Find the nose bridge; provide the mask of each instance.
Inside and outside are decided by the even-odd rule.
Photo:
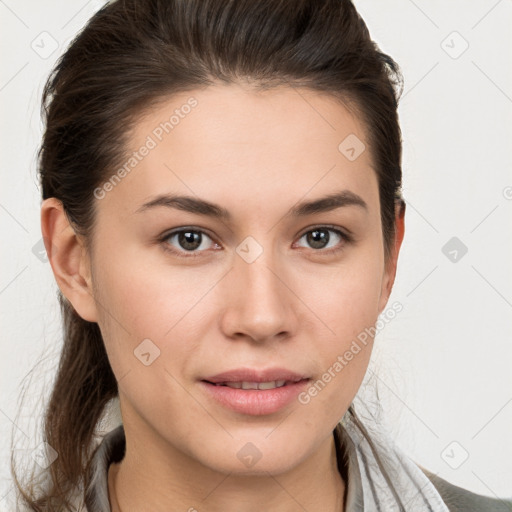
[[[260,243],[254,237],[246,237],[237,248],[229,284],[230,293],[224,321],[224,328],[227,335],[244,334],[256,339],[262,340],[292,329],[293,313],[293,294],[285,286],[286,278],[282,259],[272,245],[271,237],[266,237],[264,243]]]

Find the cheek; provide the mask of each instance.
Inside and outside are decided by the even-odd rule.
[[[193,283],[177,270],[161,269],[168,274],[164,277],[161,271],[155,271],[156,267],[140,265],[143,259],[131,258],[125,253],[121,259],[117,259],[108,265],[100,265],[101,270],[94,273],[99,292],[98,298],[100,316],[99,323],[112,369],[117,379],[120,393],[125,395],[124,406],[136,409],[139,416],[161,425],[168,423],[170,411],[181,410],[187,402],[190,409],[188,417],[197,422],[205,421],[201,410],[190,406],[188,402],[190,398],[182,389],[183,376],[179,372],[195,352],[199,333],[194,331],[198,324],[191,323],[187,315],[211,286],[210,282]],[[130,418],[135,417],[128,412]]]
[[[184,367],[204,336],[205,322],[198,321],[197,317],[208,303],[207,294],[220,278],[210,269],[186,269],[155,262],[141,251],[127,249],[119,252],[119,258],[105,257],[102,261],[98,259],[94,276],[100,326],[112,368],[117,378],[121,379],[130,372],[130,380],[143,383],[142,387],[150,387],[158,382],[167,381],[169,377],[165,370],[175,374],[177,369]],[[148,368],[143,364],[154,360]]]
[[[359,255],[358,259],[342,265],[334,272],[308,277],[301,281],[301,292],[304,302],[312,309],[312,320],[315,326],[310,336],[315,340],[315,352],[321,360],[323,373],[316,391],[312,391],[319,408],[328,411],[330,403],[339,405],[342,412],[346,409],[360,386],[368,365],[373,345],[374,326],[377,320],[382,277],[382,269],[379,261]]]
[[[119,324],[136,337],[163,339],[169,331],[199,303],[201,299],[217,280],[211,270],[196,268],[188,269],[162,264],[162,258],[152,258],[140,250],[124,250],[120,258],[110,259],[103,264],[97,274],[97,279],[101,293],[99,298],[105,308],[115,317]]]
[[[381,293],[382,273],[381,261],[377,259],[354,253],[353,257],[349,258],[336,267],[322,268],[315,272],[307,271],[301,272],[301,278],[297,282],[297,293],[318,320],[319,326],[323,326],[327,335],[338,341],[346,340],[357,335],[376,321],[379,311],[379,301]]]

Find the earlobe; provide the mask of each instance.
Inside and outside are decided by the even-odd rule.
[[[44,200],[41,209],[41,228],[46,251],[57,283],[62,293],[72,305],[78,314],[85,320],[92,322],[97,322],[97,311],[92,288],[89,256],[81,239],[76,233],[69,221],[60,201],[54,197]]]
[[[383,311],[387,303],[393,287],[397,269],[397,265],[399,253],[405,232],[405,217],[406,203],[402,202],[397,204],[395,210],[395,240],[391,250],[391,254],[387,264],[381,290],[381,295],[379,307],[379,315]]]

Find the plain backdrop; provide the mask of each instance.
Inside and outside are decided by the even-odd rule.
[[[373,360],[385,421],[392,437],[416,461],[449,481],[478,493],[503,497],[512,497],[512,181],[512,2],[508,0],[414,0],[356,0],[355,4],[368,26],[373,39],[400,64],[406,82],[399,109],[403,140],[404,196],[407,202],[406,229],[395,286],[389,304],[401,302],[403,310],[379,332]],[[60,321],[53,275],[41,249],[36,153],[41,134],[39,107],[44,80],[66,45],[102,2],[80,0],[56,1],[0,0],[2,63],[0,74],[1,152],[0,224],[2,230],[0,284],[2,340],[0,346],[0,510],[5,510],[12,488],[9,475],[10,439],[13,428],[20,443],[15,449],[35,449],[41,391],[49,392],[60,343]],[[21,383],[29,384],[28,399],[34,399],[19,413]]]

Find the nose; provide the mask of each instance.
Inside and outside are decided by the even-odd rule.
[[[221,318],[221,329],[226,336],[231,339],[241,339],[246,338],[258,343],[273,340],[281,340],[292,336],[297,328],[297,320],[296,307],[300,302],[293,292],[290,281],[292,274],[286,267],[273,258],[270,251],[264,251],[254,262],[249,262],[237,254],[232,269],[224,282],[224,306]]]

